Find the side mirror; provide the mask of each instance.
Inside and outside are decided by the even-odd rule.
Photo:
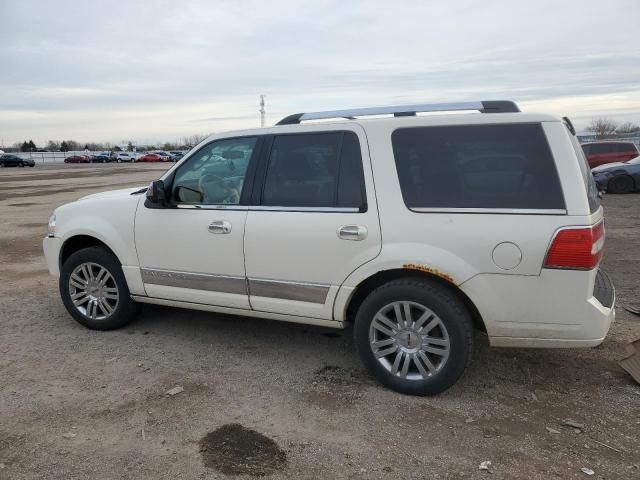
[[[147,202],[152,204],[155,206],[164,206],[166,202],[166,196],[164,182],[161,180],[157,180],[150,183],[146,193]]]

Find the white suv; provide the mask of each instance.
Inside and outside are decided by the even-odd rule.
[[[365,364],[381,383],[402,393],[437,394],[455,383],[471,359],[475,328],[485,331],[492,346],[525,347],[587,347],[601,344],[614,317],[614,291],[608,277],[598,268],[604,245],[603,213],[593,180],[570,122],[546,115],[521,113],[513,102],[495,101],[362,109],[296,114],[283,119],[275,127],[214,135],[195,148],[148,189],[127,189],[90,195],[54,210],[44,248],[50,272],[59,276],[60,293],[68,312],[86,327],[103,330],[118,328],[132,320],[143,302],[340,328],[353,323],[355,346]],[[441,110],[472,111],[455,115],[415,115]]]

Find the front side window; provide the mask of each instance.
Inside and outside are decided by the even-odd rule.
[[[194,154],[187,162],[178,169],[173,183],[172,196],[176,203],[217,204],[239,205],[247,169],[255,147],[257,137],[243,137],[215,141],[207,145]]]
[[[262,198],[262,205],[285,207],[326,207],[357,208],[361,210],[366,206],[360,147],[357,137],[353,132],[328,132],[323,133],[280,135],[275,137],[269,158]]]
[[[392,132],[392,143],[402,194],[406,205],[411,208],[552,209],[564,209],[565,205],[561,187],[552,154],[540,124],[497,124],[493,125],[470,125],[403,128]]]

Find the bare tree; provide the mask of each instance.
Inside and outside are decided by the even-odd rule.
[[[586,127],[586,131],[593,132],[598,139],[607,138],[611,136],[615,133],[618,126],[617,122],[613,120],[603,117],[592,119],[588,126]]]
[[[640,125],[636,124],[632,122],[626,122],[619,125],[616,129],[616,133],[624,134],[629,133],[633,133],[640,132]]]
[[[50,140],[49,140],[45,148],[49,151],[59,151],[60,149],[60,143],[56,141]]]

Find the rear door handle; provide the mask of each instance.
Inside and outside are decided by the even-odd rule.
[[[232,226],[230,222],[226,221],[213,221],[208,228],[210,233],[219,234],[228,234],[232,231]]]
[[[364,240],[367,236],[367,231],[366,227],[357,225],[346,225],[341,227],[337,230],[337,234],[340,239],[357,241]]]

